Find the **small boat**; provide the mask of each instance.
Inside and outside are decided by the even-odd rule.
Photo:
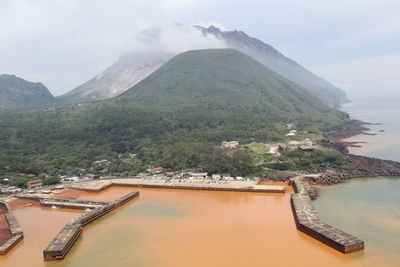
[[[53,204],[51,208],[55,209],[59,208],[58,207],[54,205]]]
[[[31,194],[35,192],[34,190],[28,190],[27,193]]]
[[[92,210],[93,209],[87,208],[86,207],[85,211],[88,212]]]
[[[55,186],[55,189],[64,189],[64,186],[62,185],[59,185]]]
[[[45,194],[50,194],[51,192],[52,191],[47,189],[45,190],[40,191]]]

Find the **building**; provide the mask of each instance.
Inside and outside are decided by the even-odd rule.
[[[190,177],[197,178],[207,178],[208,176],[208,174],[209,173],[205,172],[198,173],[191,172],[189,173]]]
[[[150,174],[154,175],[155,174],[159,174],[164,172],[165,170],[164,168],[160,167],[155,167],[157,168],[152,168],[147,170]]]
[[[72,177],[66,177],[62,178],[61,177],[62,181],[67,182],[74,182],[79,181],[79,177],[75,176],[70,176]]]
[[[212,177],[213,180],[220,180],[221,179],[221,175],[219,174],[213,174]]]
[[[315,147],[311,146],[310,146],[300,145],[302,146],[297,147],[304,152],[311,152],[315,150]]]
[[[167,172],[166,175],[168,177],[174,177],[175,176],[175,172]]]
[[[237,141],[223,141],[221,147],[224,148],[233,149],[238,147],[239,146],[239,142]]]
[[[27,182],[26,184],[26,188],[29,190],[38,188],[42,186],[43,185],[43,181],[40,179],[36,179],[38,180],[32,180]]]
[[[309,146],[310,148],[313,144],[312,141],[308,138],[306,138],[303,143],[304,143],[304,146]]]

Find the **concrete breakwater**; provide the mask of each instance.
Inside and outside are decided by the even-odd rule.
[[[64,258],[72,246],[81,234],[83,226],[84,226],[104,215],[116,208],[124,204],[134,198],[138,196],[140,192],[136,191],[127,194],[115,201],[111,202],[99,202],[80,200],[74,200],[72,203],[76,209],[77,208],[76,204],[79,204],[79,207],[85,208],[85,205],[93,206],[93,202],[100,206],[84,214],[68,223],[64,227],[43,251],[44,261],[60,260]],[[53,203],[55,203],[61,199],[52,199]],[[60,203],[67,203],[68,201],[60,201]],[[105,203],[102,205],[98,204],[100,203]],[[47,198],[46,201],[50,201]]]
[[[296,193],[291,195],[291,205],[296,224],[297,229],[330,246],[341,252],[346,254],[364,249],[364,242],[361,240],[321,221],[312,203],[309,193],[309,189],[310,185],[305,181],[303,177],[297,177],[293,179],[292,183]]]
[[[92,181],[83,183],[78,183],[69,187],[82,190],[99,192],[113,186],[138,187],[148,188],[171,189],[196,190],[219,191],[247,192],[270,193],[285,193],[287,187],[280,185],[260,185],[253,181],[228,181],[225,183],[209,183],[203,179],[188,181],[177,179],[168,181],[166,180],[158,180],[134,178],[128,178],[124,179],[112,179]]]
[[[11,234],[11,238],[10,238],[4,243],[0,246],[0,255],[4,255],[8,253],[17,243],[23,239],[23,233],[22,229],[8,204],[3,202],[0,202],[1,207],[6,210],[5,218],[9,226],[9,230]]]

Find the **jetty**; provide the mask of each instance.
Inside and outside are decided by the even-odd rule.
[[[52,199],[48,198],[44,199],[40,199],[40,203],[45,206],[49,206],[56,205],[69,208],[90,209],[90,211],[73,220],[65,225],[62,229],[44,250],[43,252],[44,260],[47,261],[59,260],[64,259],[70,249],[81,234],[83,227],[104,215],[124,204],[139,195],[138,190],[127,194],[115,201],[111,202],[101,202],[81,200],[71,199]]]
[[[364,248],[364,241],[357,238],[324,222],[320,219],[316,210],[312,203],[309,193],[309,189],[310,185],[304,179],[304,177],[297,177],[293,179],[292,184],[296,193],[291,194],[291,206],[297,229],[302,232],[341,252],[345,254],[365,249]]]

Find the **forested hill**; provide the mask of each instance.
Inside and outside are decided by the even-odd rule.
[[[107,159],[114,163],[106,168],[111,173],[136,173],[153,166],[162,166],[170,170],[181,170],[186,169],[206,171],[212,173],[228,173],[239,175],[260,173],[261,167],[255,165],[250,150],[240,150],[236,153],[229,155],[220,148],[221,141],[238,140],[242,145],[254,142],[286,142],[287,123],[294,123],[299,131],[311,133],[317,135],[327,128],[340,124],[348,117],[345,113],[329,108],[300,87],[271,71],[247,56],[231,49],[188,51],[175,57],[157,71],[122,95],[108,101],[73,105],[59,105],[47,110],[0,111],[0,177],[18,173],[28,173],[41,174],[94,172],[92,163],[97,160]]]
[[[192,108],[223,109],[233,111],[243,110],[266,116],[273,119],[288,121],[299,119],[313,121],[323,120],[330,122],[339,122],[338,118],[339,112],[328,107],[315,97],[302,88],[276,73],[268,69],[250,57],[232,49],[206,49],[185,52],[180,54],[172,59],[148,77],[115,99],[115,103],[120,104],[139,106],[156,109],[171,110]]]
[[[14,75],[2,74],[0,77],[0,109],[5,108],[28,107],[33,107],[38,105],[50,103],[54,102],[55,98],[43,84],[30,82],[23,79],[19,78]]]

